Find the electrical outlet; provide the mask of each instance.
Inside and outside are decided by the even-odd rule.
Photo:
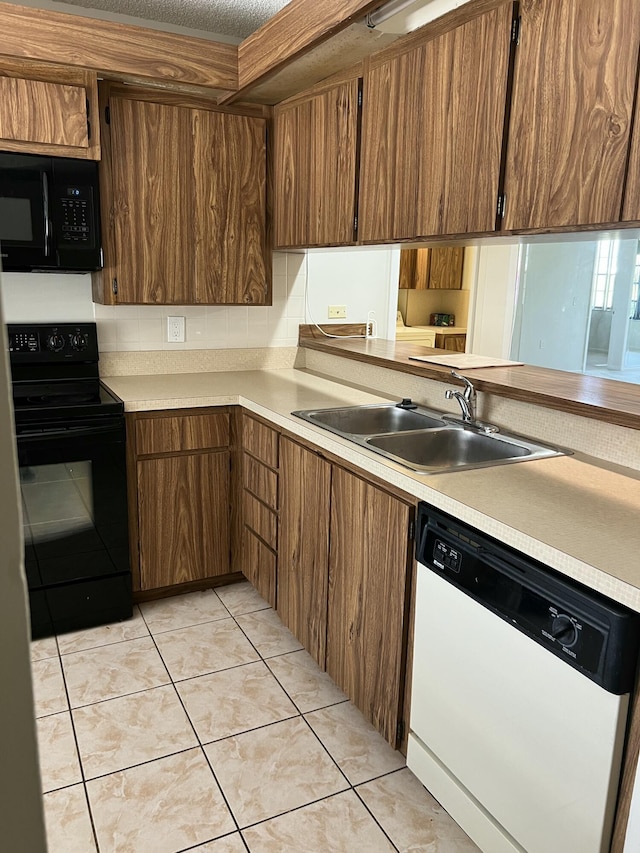
[[[347,315],[347,305],[328,305],[328,319],[346,319]]]
[[[167,316],[167,341],[169,342],[178,343],[185,342],[185,316]]]

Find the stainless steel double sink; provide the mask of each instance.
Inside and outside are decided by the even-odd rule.
[[[484,467],[537,459],[564,454],[565,451],[518,436],[498,432],[495,427],[485,427],[479,424],[464,424],[443,412],[420,407],[405,407],[401,404],[370,405],[293,411],[292,414],[365,447],[415,471],[430,474]]]

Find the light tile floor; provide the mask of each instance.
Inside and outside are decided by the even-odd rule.
[[[143,604],[130,621],[33,642],[32,656],[42,783],[50,853],[177,853],[188,850],[210,853],[376,853],[384,851],[427,851],[431,853],[468,853],[478,850],[404,765],[403,755],[391,749],[282,625],[274,612],[247,582]]]

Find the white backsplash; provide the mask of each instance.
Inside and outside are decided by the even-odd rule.
[[[299,325],[305,322],[305,288],[307,276],[307,259],[304,253],[273,253],[273,304],[267,307],[223,306],[106,306],[92,303],[90,275],[2,273],[2,299],[6,322],[97,321],[100,351],[106,352],[284,347],[293,347],[297,345]],[[186,339],[184,343],[168,343],[166,339],[167,316],[184,316],[186,320]]]
[[[67,274],[13,273],[3,272],[1,291],[4,318],[7,323],[17,323],[86,322],[94,320],[94,306],[92,299],[90,274]]]

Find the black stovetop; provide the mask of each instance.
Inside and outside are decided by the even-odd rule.
[[[54,324],[9,324],[7,328],[12,376],[13,398],[16,424],[38,421],[54,421],[58,423],[83,418],[119,414],[124,411],[124,404],[106,389],[99,380],[98,365],[99,358],[96,323],[58,323]]]

